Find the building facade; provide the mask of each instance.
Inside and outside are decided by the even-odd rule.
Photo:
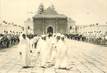
[[[96,38],[105,37],[103,36],[107,35],[107,25],[99,25],[93,24],[95,25],[82,25],[78,26],[78,33],[89,38]]]
[[[12,22],[8,22],[4,20],[3,19],[0,23],[0,34],[9,34],[20,35],[23,31],[24,29],[25,28]]]
[[[25,26],[24,27],[25,31],[24,29],[24,33],[29,34],[34,34],[33,29],[33,23],[32,18],[29,18],[25,21],[24,22]]]
[[[70,18],[68,18],[68,34],[75,34],[73,35],[77,34],[77,29],[76,22]]]
[[[67,33],[68,32],[67,28],[68,26],[68,22],[67,24],[68,20],[67,22],[67,16],[63,15],[64,14],[59,14],[55,11],[54,7],[49,7],[45,10],[42,10],[42,12],[40,12],[33,17],[33,28],[34,34],[40,34],[55,33]]]

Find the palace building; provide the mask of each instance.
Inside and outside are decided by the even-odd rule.
[[[51,6],[46,9],[44,9],[43,5],[40,5],[39,9],[37,14],[32,17],[33,19],[33,28],[34,34],[40,34],[55,33],[67,33],[68,32],[67,27],[68,29],[68,25],[67,16],[66,16],[62,14],[57,13],[54,7],[55,6]]]

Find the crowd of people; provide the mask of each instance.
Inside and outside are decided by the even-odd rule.
[[[19,47],[17,53],[18,51],[18,57],[20,62],[23,67],[24,68],[28,68],[34,66],[39,66],[43,68],[51,67],[53,66],[55,68],[65,69],[69,69],[71,68],[68,63],[69,63],[68,60],[69,62],[68,55],[67,46],[65,45],[66,39],[66,38],[63,34],[59,34],[60,33],[56,34],[52,34],[37,36],[38,35],[34,36],[22,34],[20,38],[20,40]],[[35,54],[35,61],[32,65],[32,52],[34,56]]]
[[[103,36],[99,37],[91,36],[92,37],[88,36],[85,36],[77,34],[65,34],[66,37],[73,40],[82,41],[95,44],[102,45],[107,45],[107,34],[106,34]]]
[[[84,41],[86,40],[86,37],[82,35],[76,34],[65,34],[66,37],[73,40]]]
[[[18,44],[19,42],[19,40],[18,35],[5,34],[0,34],[0,49],[12,47],[14,45]]]
[[[84,41],[91,43],[101,45],[107,45],[107,35],[106,35],[102,37],[86,37],[86,40]]]

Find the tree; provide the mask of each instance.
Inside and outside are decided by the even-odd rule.
[[[41,3],[38,9],[38,14],[42,14],[44,11],[44,5],[42,4]]]

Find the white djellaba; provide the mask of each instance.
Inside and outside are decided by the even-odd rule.
[[[31,62],[32,64],[32,59],[31,61],[32,57],[33,52],[32,54],[33,50],[32,52],[33,47],[32,44],[33,44],[33,40],[32,39],[27,37],[26,40],[27,40],[27,44],[26,55],[26,59],[27,61],[26,62],[27,66],[31,67],[32,66]]]
[[[51,59],[52,47],[52,37],[47,37],[47,41],[46,39],[48,46],[48,52],[49,56],[48,54],[49,58],[48,56],[48,62],[51,62],[50,57]]]
[[[48,60],[49,54],[48,47],[48,43],[46,41],[46,36],[44,35],[42,35],[41,39],[39,39],[37,46],[38,52],[40,52],[39,59],[39,66],[44,67],[46,64]]]
[[[30,45],[32,53],[31,54],[31,66],[37,66],[35,65],[37,60],[38,60],[39,55],[38,52],[37,45],[39,38],[40,37],[36,36],[30,40]],[[36,44],[35,45],[35,43],[36,43]]]
[[[65,44],[64,43],[64,38],[65,37],[60,37],[59,41],[56,43],[56,47],[57,51],[56,59],[55,68],[58,68],[67,69],[68,64],[67,60],[68,62],[67,52],[67,48]],[[63,38],[63,40],[61,39]]]
[[[52,65],[53,64],[55,63],[56,53],[56,47],[55,49],[56,43],[56,38],[55,37],[51,37],[50,41],[47,42],[50,44],[50,52],[49,57],[50,55],[49,59]]]
[[[28,42],[26,38],[27,38],[26,35],[22,34],[20,37],[20,42],[18,46],[18,52],[17,50],[18,54],[18,59],[22,66],[25,67],[29,66],[30,62],[29,61],[28,51],[29,53],[28,48]]]

